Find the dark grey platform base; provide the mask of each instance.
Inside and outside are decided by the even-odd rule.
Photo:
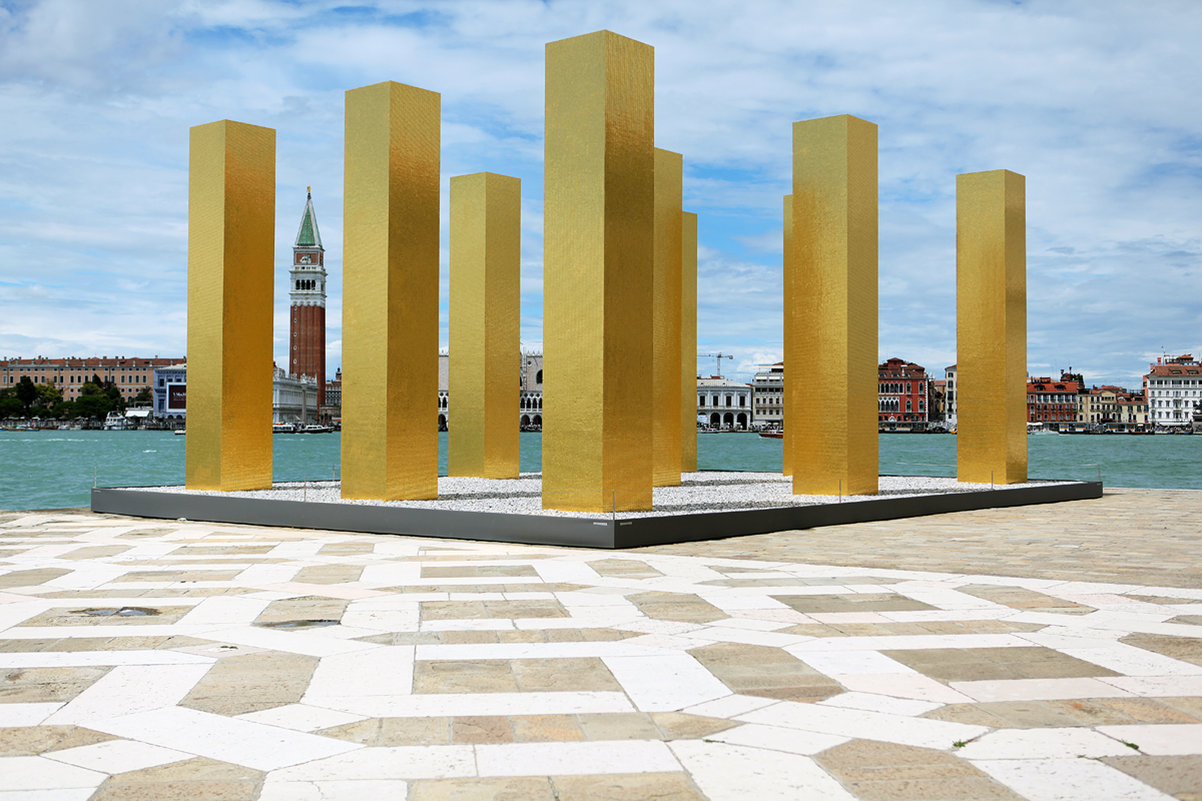
[[[92,490],[91,507],[94,512],[144,517],[403,535],[611,549],[704,540],[830,525],[904,518],[949,512],[1048,503],[1102,497],[1101,482],[1057,482],[1039,486],[902,497],[882,497],[870,500],[792,507],[606,519],[558,516],[507,514],[265,499],[99,487]]]

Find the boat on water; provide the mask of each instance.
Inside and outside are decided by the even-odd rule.
[[[1027,422],[1027,432],[1029,435],[1042,434],[1058,434],[1056,430],[1047,429],[1042,422]]]
[[[760,437],[768,438],[783,439],[783,430],[761,430],[759,433]]]
[[[330,433],[333,429],[330,427],[317,424],[308,424],[299,430],[299,433],[304,433],[308,434],[317,433]]]
[[[294,423],[278,422],[273,424],[272,429],[272,434],[281,434],[296,433],[298,429]]]
[[[173,434],[177,436],[182,436],[186,435],[186,430],[182,428],[172,430]]]
[[[122,412],[113,411],[108,413],[103,424],[103,430],[109,431],[116,430],[126,430],[132,427],[131,423]]]

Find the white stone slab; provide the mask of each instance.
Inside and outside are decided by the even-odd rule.
[[[417,660],[468,660],[574,658],[627,656],[631,657],[658,656],[666,653],[663,649],[628,644],[625,640],[610,641],[535,643],[436,644],[416,646],[416,656]]]
[[[349,777],[364,780],[404,780],[467,777],[476,775],[476,763],[473,745],[432,745],[428,746],[362,747],[357,750],[316,759],[275,771],[269,776],[272,782],[343,780]]]
[[[227,626],[233,624],[251,624],[271,602],[265,599],[258,599],[235,596],[215,596],[204,599],[177,621],[180,626]],[[144,602],[138,606],[146,606]]]
[[[941,704],[967,703],[974,700],[962,693],[950,688],[938,681],[917,673],[908,674],[856,674],[852,675],[830,674],[832,678],[851,691],[889,696]]]
[[[711,743],[695,740],[670,742],[670,748],[704,794],[712,801],[797,801],[801,799],[822,799],[826,801],[854,801],[854,797],[809,758],[804,756],[724,743]]]
[[[240,719],[294,730],[308,732],[363,720],[367,716],[348,713],[306,704],[288,704],[281,706],[235,716]]]
[[[1133,743],[1139,747],[1141,753],[1153,755],[1202,755],[1202,724],[1131,724],[1126,725],[1098,726],[1098,731],[1120,741]]]
[[[794,655],[800,656],[804,653],[827,651],[873,650],[911,650],[922,649],[1022,647],[1030,647],[1030,643],[1012,634],[933,634],[929,635],[886,635],[816,638],[805,643],[787,648]]]
[[[970,740],[988,731],[986,727],[860,710],[791,702],[780,703],[736,717],[739,721],[765,724],[800,730],[922,747],[947,749],[955,742]]]
[[[1002,680],[986,680],[951,682],[949,687],[980,702],[1054,700],[1082,698],[1119,697],[1136,694],[1099,678],[1080,678],[1028,679]]]
[[[1073,758],[1069,759],[1046,759],[974,760],[973,764],[999,782],[1031,801],[1097,801],[1105,797],[1106,801],[1170,801],[1171,797],[1106,764],[1096,760]]]
[[[387,696],[406,695],[412,692],[414,664],[414,646],[381,646],[368,650],[324,657],[319,663],[311,679],[304,697],[305,701],[319,704],[322,697],[345,695],[350,689],[357,695],[382,695]]]
[[[1186,662],[1122,643],[1114,643],[1102,648],[1061,648],[1062,653],[1110,669],[1128,676],[1195,676],[1202,675],[1202,666]]]
[[[130,740],[113,740],[74,748],[48,752],[43,756],[60,762],[110,774],[140,770],[194,758],[193,754]]]
[[[498,776],[614,774],[679,771],[681,767],[665,743],[657,740],[621,740],[617,741],[512,743],[476,745],[476,763],[480,777]]]
[[[1081,757],[1088,758],[1127,755],[1135,753],[1115,739],[1086,728],[1065,728],[1052,728],[1003,729],[989,733],[958,749],[957,754],[965,759],[1030,759],[1033,755],[1052,759]]]
[[[211,667],[211,663],[175,665],[117,665],[46,720],[48,725],[87,725],[96,720],[173,706],[185,697],[208,672]]]
[[[101,784],[108,776],[104,773],[62,763],[40,756],[9,756],[0,758],[0,792],[28,793],[32,791],[86,788],[89,793]]]
[[[721,718],[730,718],[777,703],[776,699],[737,694],[732,694],[727,696],[683,709],[685,713],[697,715]]]
[[[64,706],[64,702],[20,702],[16,703],[0,703],[0,728],[37,726],[42,725],[47,718]]]
[[[726,626],[711,625],[689,633],[690,637],[710,640],[716,642],[726,642],[775,647],[783,647],[795,645],[805,642],[813,638],[801,635],[780,633],[772,631],[758,631]]]
[[[688,654],[669,653],[656,656],[604,656],[602,660],[638,709],[645,711],[672,711],[730,695],[730,689]]]
[[[943,703],[895,697],[868,692],[845,692],[820,701],[819,705],[879,712],[896,715],[916,717],[943,706]]]
[[[89,727],[112,734],[259,770],[271,770],[316,760],[362,748],[361,745],[225,716],[178,707],[142,712],[90,722]]]
[[[1098,681],[1113,687],[1126,694],[1148,697],[1183,696],[1202,696],[1202,676],[1117,676],[1115,677],[1100,677]]]
[[[807,652],[797,656],[815,670],[828,675],[838,674],[845,675],[864,674],[868,675],[891,674],[917,674],[913,669],[889,657],[874,651],[863,650]]]
[[[397,779],[336,779],[305,781],[276,780],[273,775],[268,777],[257,801],[363,801],[367,799],[403,799],[407,797],[408,782]]]
[[[809,756],[849,741],[848,737],[804,731],[762,724],[749,723],[709,735],[708,739],[738,745],[742,745]]]

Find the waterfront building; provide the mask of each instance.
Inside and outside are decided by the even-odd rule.
[[[945,368],[945,409],[944,420],[948,429],[955,429],[957,425],[957,365],[954,364]]]
[[[916,430],[924,430],[928,422],[930,382],[923,366],[894,357],[878,365],[878,425],[885,428],[895,428],[899,425]]]
[[[519,399],[519,415],[518,424],[522,430],[541,430],[543,422],[542,411],[543,395],[543,355],[537,352],[529,352],[520,354]],[[449,402],[449,352],[443,351],[439,353],[438,381],[438,425],[440,430],[448,430],[451,420]]]
[[[154,369],[185,361],[183,357],[175,358],[145,357],[83,357],[49,358],[40,356],[31,359],[15,358],[0,360],[0,389],[14,386],[27,375],[33,383],[51,385],[60,390],[65,401],[77,400],[82,388],[94,375],[118,388],[126,402],[132,401],[142,390],[152,389]]]
[[[313,377],[306,375],[295,376],[278,367],[274,367],[272,387],[272,423],[289,423],[301,426],[318,422],[318,384]]]
[[[753,417],[753,386],[717,376],[711,376],[697,380],[698,417],[704,417],[709,427],[716,428],[738,430],[747,430],[757,418]],[[781,413],[779,404],[780,394],[777,392],[776,419],[779,423]]]
[[[334,378],[326,381],[324,387],[324,399],[320,406],[320,418],[323,424],[341,423],[341,369],[337,368]]]
[[[313,379],[317,389],[317,402],[313,410],[325,405],[325,334],[326,272],[324,268],[324,252],[310,192],[307,198],[294,244],[290,276],[290,323],[288,375],[295,377],[307,376]]]
[[[1057,430],[1064,424],[1071,424],[1076,421],[1078,412],[1078,398],[1081,388],[1077,381],[1066,379],[1063,375],[1060,381],[1054,381],[1048,377],[1030,378],[1027,384],[1028,423],[1040,423],[1047,428]]]
[[[776,429],[782,428],[784,423],[784,365],[782,361],[771,365],[766,365],[767,369],[754,374],[752,383],[753,397],[753,419],[761,428]]]
[[[928,405],[929,411],[929,419],[932,424],[944,422],[947,414],[946,399],[946,395],[947,391],[946,386],[947,382],[946,379],[934,379],[929,382],[930,388],[930,397]]]
[[[180,363],[155,369],[153,373],[153,391],[152,414],[154,418],[183,420],[186,416],[187,365]]]
[[[1144,378],[1147,394],[1147,406],[1148,422],[1158,428],[1187,428],[1193,426],[1195,414],[1202,414],[1202,365],[1189,353],[1170,359],[1158,359],[1156,364],[1150,365],[1150,371]]]

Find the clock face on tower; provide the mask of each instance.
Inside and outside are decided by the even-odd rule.
[[[312,264],[311,256],[307,254],[303,254],[298,259],[298,264]]]

